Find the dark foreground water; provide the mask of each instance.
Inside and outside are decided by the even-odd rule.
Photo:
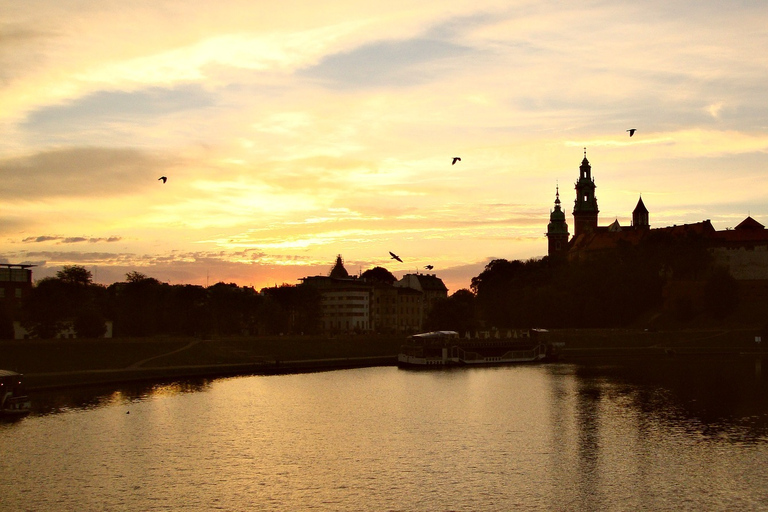
[[[53,511],[366,510],[436,511],[585,510],[768,510],[768,378],[756,372],[754,361],[742,358],[730,360],[696,359],[647,360],[410,372],[390,367],[279,376],[256,376],[145,387],[35,395],[36,412],[20,422],[0,425],[0,509]]]

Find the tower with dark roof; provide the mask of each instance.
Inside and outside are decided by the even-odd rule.
[[[560,207],[561,202],[559,198],[559,185],[556,189],[556,196],[554,209],[550,212],[550,221],[548,225],[546,236],[548,237],[548,255],[553,258],[565,257],[567,250],[567,246],[569,235],[565,214]]]
[[[645,206],[641,196],[632,214],[632,226],[636,229],[645,229],[650,228],[649,219],[649,212]]]
[[[591,174],[591,166],[586,156],[586,147],[580,169],[580,175],[578,180],[575,185],[576,195],[575,203],[573,211],[575,236],[593,231],[597,228],[599,210],[597,204],[595,193],[596,186]]]

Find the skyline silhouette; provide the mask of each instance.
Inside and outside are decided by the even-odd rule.
[[[710,220],[719,231],[734,226],[748,215],[767,225],[768,112],[762,94],[768,69],[753,49],[764,47],[768,5],[739,5],[724,9],[713,2],[639,5],[630,2],[592,6],[493,1],[420,4],[418,8],[341,2],[333,9],[309,3],[260,7],[227,0],[214,6],[105,6],[75,10],[54,2],[14,4],[3,14],[9,36],[1,40],[4,79],[0,88],[0,171],[3,175],[0,262],[36,264],[35,279],[53,275],[65,265],[84,265],[103,283],[119,281],[126,272],[138,270],[164,282],[196,284],[220,281],[261,288],[321,273],[335,254],[344,253],[351,272],[387,264],[389,248],[410,256],[397,275],[433,264],[451,291],[465,288],[492,258],[525,259],[547,254],[546,228],[554,187],[559,181],[565,199],[585,145],[599,177],[600,218],[630,222],[627,206],[641,194],[652,208],[656,227]],[[130,27],[142,26],[142,38]],[[171,177],[164,187],[157,177]]]

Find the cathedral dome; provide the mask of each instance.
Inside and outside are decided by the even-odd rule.
[[[339,279],[344,279],[349,277],[348,273],[344,267],[342,257],[342,256],[338,254],[336,262],[329,275],[329,277]]]

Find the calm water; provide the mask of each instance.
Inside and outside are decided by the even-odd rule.
[[[0,425],[0,510],[144,511],[159,510],[400,510],[404,511],[553,510],[768,510],[768,378],[756,374],[754,362],[741,359],[730,361],[694,360],[632,361],[587,365],[566,364],[417,372],[388,367],[281,376],[256,376],[117,390],[88,390],[73,394],[35,395],[36,413],[20,422]]]

